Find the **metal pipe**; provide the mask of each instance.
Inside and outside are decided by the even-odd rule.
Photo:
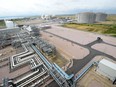
[[[74,75],[73,74],[69,76],[56,64],[51,64],[41,53],[37,48],[35,45],[31,44],[31,46],[39,56],[46,65],[48,68],[49,73],[54,79],[58,84],[60,87],[72,87],[73,86],[73,82],[71,85],[69,81],[70,80],[71,80]],[[60,77],[63,79],[58,78]],[[57,75],[58,73],[58,77]],[[68,81],[67,82],[67,80],[68,80]]]
[[[52,65],[41,53],[32,43],[31,46],[36,52],[40,57],[42,60],[43,62],[44,60],[44,62],[47,66],[48,68],[52,68]]]
[[[84,74],[94,65],[98,63],[96,62],[94,62],[92,63],[85,68],[78,76],[74,81],[74,87],[76,86],[77,81],[79,81]]]
[[[65,80],[69,80],[73,78],[72,77],[75,75],[73,74],[69,75],[62,70],[55,62],[53,65],[57,70],[60,74],[61,75],[63,75],[61,76],[67,79]]]

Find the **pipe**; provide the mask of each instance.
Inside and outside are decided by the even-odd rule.
[[[73,78],[74,74],[69,75],[62,70],[55,62],[53,65],[56,70],[57,68],[57,71],[61,74],[59,75],[63,75],[61,76],[67,79],[65,80],[69,80]]]
[[[52,65],[41,53],[32,43],[31,46],[40,57],[42,60],[43,62],[44,60],[44,62],[47,66],[48,68],[52,68]]]

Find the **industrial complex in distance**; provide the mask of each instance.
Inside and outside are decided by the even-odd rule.
[[[37,17],[33,17],[17,19],[7,19],[3,20],[5,24],[5,27],[0,29],[0,87],[116,87],[116,38],[112,36],[99,34],[94,32],[87,32],[83,30],[80,30],[69,27],[68,28],[63,26],[65,24],[69,24],[81,26],[82,25],[84,29],[86,25],[87,26],[91,27],[95,26],[91,24],[96,24],[97,27],[100,23],[104,23],[107,19],[108,15],[105,13],[82,12],[84,13],[79,13],[74,15],[73,17],[61,16],[44,15]]]

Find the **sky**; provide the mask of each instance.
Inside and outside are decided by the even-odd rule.
[[[49,15],[66,14],[75,14],[81,12],[86,12],[84,11],[90,12],[88,11],[97,12],[102,12],[116,14],[116,0],[0,0],[0,17],[11,16],[22,16],[31,15],[29,16],[34,15]]]

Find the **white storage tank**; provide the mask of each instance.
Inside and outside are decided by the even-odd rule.
[[[9,28],[14,28],[15,26],[16,25],[12,22],[14,21],[5,21],[6,27]]]
[[[108,60],[104,59],[102,59],[99,63],[97,69],[98,72],[103,75],[109,78],[110,80],[115,81],[116,79],[116,63],[114,63]]]
[[[95,22],[96,14],[91,12],[83,12],[85,13],[81,13],[77,14],[77,19],[78,23],[94,23]]]
[[[107,15],[108,14],[102,13],[96,13],[96,22],[106,21]]]

